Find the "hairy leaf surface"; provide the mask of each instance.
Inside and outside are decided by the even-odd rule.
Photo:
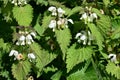
[[[67,61],[66,59],[67,67],[67,72],[69,72],[73,67],[82,62],[85,60],[88,60],[90,57],[91,59],[91,57],[93,53],[93,52],[92,48],[88,47],[78,48],[76,48],[76,44],[75,44],[69,48],[67,54]]]
[[[115,65],[113,62],[109,62],[106,67],[106,72],[107,70],[108,74],[112,74],[110,75],[117,77],[117,79],[120,79],[120,67]]]
[[[89,27],[92,33],[92,34],[95,38],[98,46],[99,46],[99,50],[102,50],[103,46],[103,42],[104,38],[103,37],[99,31],[94,24],[90,23],[92,24],[88,24]]]
[[[66,52],[70,43],[71,38],[71,34],[69,29],[67,28],[63,30],[56,30],[55,33],[57,40],[63,53],[63,60],[65,58]]]
[[[12,66],[12,73],[15,79],[16,78],[18,80],[25,80],[26,78],[26,77],[30,71],[31,67],[30,63],[27,61],[22,61],[17,64],[14,63]]]
[[[33,16],[33,10],[32,6],[28,4],[29,5],[23,6],[25,7],[21,7],[15,6],[13,9],[13,15],[16,20],[20,26],[30,26]]]

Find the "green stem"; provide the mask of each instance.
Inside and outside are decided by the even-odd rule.
[[[95,70],[98,77],[98,80],[103,80],[99,70],[97,67],[97,66],[94,61],[93,58],[93,56],[91,59],[93,67]]]

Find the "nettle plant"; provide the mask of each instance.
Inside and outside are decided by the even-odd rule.
[[[117,0],[77,0],[79,1],[71,0],[72,1],[64,0],[0,0],[0,29],[0,79],[3,80],[61,80],[119,80],[120,78],[120,20],[120,15],[119,6],[120,2]]]

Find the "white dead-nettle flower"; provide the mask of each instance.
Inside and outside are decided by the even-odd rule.
[[[23,5],[27,4],[27,1],[25,0],[13,0],[11,3],[17,6],[18,5]]]
[[[53,17],[54,16],[57,16],[58,14],[58,17],[62,17],[63,15],[64,13],[65,15],[65,11],[61,8],[59,8],[57,9],[56,7],[52,6],[48,8],[48,11],[52,12]]]
[[[51,11],[53,16],[57,16],[57,13],[56,9],[57,11],[56,7],[52,6],[48,8],[48,11]]]
[[[15,50],[11,50],[9,54],[9,56],[14,56],[15,57],[14,60],[17,60],[15,59],[19,60],[23,59],[23,55],[22,54]]]
[[[25,36],[23,35],[22,34],[16,43],[16,45],[25,45]]]
[[[30,44],[34,42],[33,37],[36,37],[36,33],[34,32],[30,32],[30,33],[26,31],[23,33],[22,34],[16,43],[16,45],[23,45]]]
[[[29,52],[28,57],[30,60],[31,63],[33,59],[36,59],[36,55],[35,57],[34,53],[30,53]]]
[[[77,33],[75,37],[80,44],[82,41],[83,45],[85,45],[87,44],[87,39],[86,32],[85,31],[81,31],[81,33]]]
[[[71,20],[73,19],[69,19],[63,18],[64,19],[60,18],[59,19],[57,22],[57,25],[63,28],[64,27],[68,28],[68,23],[69,21],[72,25],[73,24],[75,23]]]
[[[13,56],[14,54],[14,56],[18,55],[18,51],[14,50],[11,50],[9,54],[9,56]]]
[[[116,56],[116,54],[109,54],[108,57],[111,61],[112,62],[116,62],[117,61]]]
[[[62,8],[59,8],[57,9],[58,13],[58,16],[60,17],[64,16],[62,15],[66,13],[65,12]]]
[[[51,21],[48,27],[52,29],[54,30],[52,31],[55,31],[56,25],[56,20],[51,20]]]
[[[86,25],[87,23],[88,22],[93,22],[93,20],[98,18],[96,13],[90,13],[92,14],[84,13],[83,13],[81,18],[79,19],[83,19],[85,22]]]
[[[26,37],[26,44],[31,44],[33,41],[34,43],[34,41],[31,35],[29,33]]]
[[[88,33],[84,31],[80,31],[82,32],[76,34],[75,39],[77,39],[77,42],[82,43],[84,44],[82,45],[87,45],[85,44],[91,45],[91,41],[93,40],[93,37],[91,33],[90,32],[89,30]]]
[[[35,53],[29,53],[28,56],[28,58],[33,59],[35,59],[36,58],[34,54]]]

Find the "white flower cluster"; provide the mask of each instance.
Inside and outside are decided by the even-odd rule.
[[[33,38],[34,37],[36,37],[36,33],[34,32],[30,32],[29,34],[26,30],[26,32],[19,31],[20,36],[17,42],[16,41],[16,45],[21,45],[30,44],[34,42]],[[32,37],[32,36],[33,36],[33,37]]]
[[[17,6],[18,5],[23,5],[27,4],[27,1],[25,0],[12,0],[12,2],[11,3]]]
[[[116,56],[116,54],[109,54],[108,57],[111,61],[112,62],[116,62],[117,61]]]
[[[54,32],[56,28],[60,29],[61,28],[65,28],[63,27],[68,28],[68,23],[69,21],[72,25],[73,23],[72,19],[63,18],[65,13],[65,12],[62,8],[58,8],[58,9],[55,7],[52,6],[47,9],[51,12],[52,12],[52,16],[58,17],[57,18],[57,20],[54,19],[50,21],[49,28],[53,29]]]
[[[91,33],[89,32],[91,31],[85,32],[86,31],[81,31],[81,32],[76,34],[75,39],[77,39],[77,42],[82,43],[84,45],[89,44],[87,45],[91,45],[91,41],[93,40],[93,37]]]
[[[24,59],[24,58],[23,54],[22,54],[15,50],[11,50],[9,54],[9,56],[14,56],[15,57],[14,60],[20,60]],[[37,57],[33,54],[35,53],[30,53],[28,54],[28,58],[32,63],[32,59],[33,60]]]
[[[82,14],[81,18],[80,19],[85,21],[85,25],[86,24],[89,22],[93,22],[93,20],[98,18],[97,14],[96,13],[92,13],[91,10],[91,6],[90,8],[86,7],[86,8],[88,11]]]

